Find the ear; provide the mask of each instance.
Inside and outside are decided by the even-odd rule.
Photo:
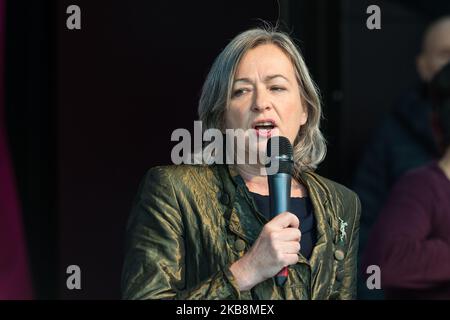
[[[306,124],[308,119],[308,115],[307,111],[304,111],[303,116],[302,114],[302,119],[301,124],[302,126]]]
[[[416,58],[416,69],[422,81],[427,82],[429,82],[431,78],[431,76],[429,68],[427,59],[423,52]]]
[[[302,106],[301,118],[300,124],[302,127],[305,123],[306,124],[308,118],[308,114],[309,106],[307,102],[302,98],[301,100]]]

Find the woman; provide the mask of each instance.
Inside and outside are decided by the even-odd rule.
[[[437,142],[441,149],[442,155],[440,159],[422,167],[409,172],[398,181],[392,190],[388,201],[371,233],[364,257],[364,269],[370,265],[379,265],[381,272],[381,287],[388,299],[410,298],[419,299],[450,299],[450,64],[447,64],[435,77],[430,84],[433,100],[433,125]]]
[[[318,93],[299,51],[287,35],[272,30],[252,29],[240,34],[231,41],[216,59],[205,82],[199,104],[199,115],[205,128],[255,130],[259,136],[281,135],[287,137],[294,147],[294,169],[291,192],[291,212],[285,212],[271,219],[268,213],[268,187],[267,176],[261,174],[261,164],[211,165],[157,167],[150,170],[141,185],[128,226],[127,251],[122,280],[123,298],[131,299],[350,299],[355,297],[355,287],[360,205],[356,195],[344,187],[314,173],[314,169],[323,159],[326,151],[325,143],[319,128],[321,109]],[[289,266],[285,286],[277,286],[273,277],[285,266]],[[265,149],[264,139],[258,147]]]

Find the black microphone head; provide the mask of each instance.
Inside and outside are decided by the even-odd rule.
[[[266,167],[270,167],[275,162],[275,166],[278,162],[278,168],[277,173],[286,173],[291,174],[293,165],[293,148],[290,142],[286,137],[282,136],[275,136],[268,139],[267,144],[266,150],[267,156],[270,160],[266,165]]]

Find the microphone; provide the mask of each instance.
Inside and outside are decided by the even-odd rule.
[[[268,175],[270,214],[272,218],[281,213],[290,210],[291,178],[293,163],[293,149],[291,143],[286,137],[280,136],[275,136],[268,139],[266,151],[267,155],[270,160],[266,165]],[[283,286],[288,276],[288,270],[286,266],[276,275],[276,282],[278,286]]]

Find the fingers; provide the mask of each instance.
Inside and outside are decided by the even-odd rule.
[[[278,243],[276,246],[274,256],[276,263],[277,264],[281,267],[296,264],[299,260],[300,244],[301,243],[292,241],[290,242]]]
[[[272,219],[269,223],[270,224],[276,227],[281,228],[285,228],[290,227],[295,228],[299,228],[300,222],[297,216],[292,213],[288,212],[283,212]]]
[[[297,263],[299,261],[299,257],[297,253],[293,254],[285,254],[284,257],[285,264],[284,266],[292,265]]]
[[[297,228],[285,228],[280,231],[276,232],[272,236],[274,240],[285,241],[294,241],[299,242],[301,239],[301,231]]]
[[[299,242],[291,241],[288,242],[284,242],[277,245],[278,247],[277,253],[278,252],[283,255],[288,254],[298,254],[301,248],[301,246]]]
[[[285,267],[289,266],[298,262],[299,257],[297,253],[286,253],[288,254],[283,254],[283,255],[280,259],[282,262],[283,267]]]

